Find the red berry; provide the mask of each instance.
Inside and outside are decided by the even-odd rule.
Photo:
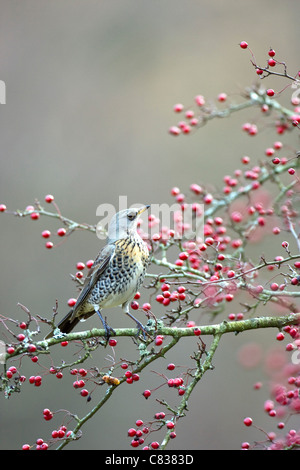
[[[194,97],[196,103],[199,107],[203,106],[205,104],[205,100],[203,96],[201,95],[197,95],[196,97],[195,95],[195,99]]]
[[[248,164],[250,162],[250,158],[247,156],[243,156],[242,159],[242,163],[244,164]]]
[[[59,228],[57,231],[57,235],[61,237],[65,236],[66,232],[66,229],[64,228]]]
[[[244,424],[249,427],[250,426],[251,426],[253,421],[252,420],[250,417],[248,417],[244,419]]]
[[[34,379],[34,384],[35,386],[39,386],[41,385],[42,377],[40,376],[35,376]]]
[[[174,108],[174,111],[178,113],[182,111],[183,111],[184,107],[182,104],[175,104],[173,110]]]
[[[233,278],[235,275],[235,271],[231,270],[230,269],[227,273],[227,277],[229,278]]]
[[[273,291],[277,291],[279,287],[277,283],[272,283],[270,286],[271,290]]]
[[[135,301],[134,300],[131,304],[131,308],[134,310],[140,309],[139,308],[139,303]]]
[[[155,344],[158,346],[160,346],[163,342],[164,337],[161,335],[157,335],[155,339]]]
[[[128,428],[128,436],[133,437],[136,435],[136,430],[134,428],[130,428],[129,430]]]
[[[30,216],[32,220],[38,220],[40,218],[40,214],[37,212],[33,212]]]
[[[210,194],[206,194],[203,199],[204,203],[209,204],[211,204],[213,200],[213,196]]]
[[[85,383],[84,380],[80,379],[82,380],[75,381],[73,382],[73,386],[75,389],[84,387]]]
[[[53,418],[53,414],[51,412],[47,414],[44,414],[44,419],[47,421],[51,420]]]
[[[178,136],[181,132],[179,128],[180,127],[175,126],[171,126],[169,129],[169,132],[171,135]]]
[[[68,306],[73,307],[76,303],[76,299],[74,298],[70,298],[68,301]]]
[[[247,450],[250,448],[250,444],[247,442],[243,442],[241,446],[242,449]]]
[[[243,41],[239,44],[242,49],[246,49],[248,47],[248,43],[244,41]]]
[[[231,294],[226,294],[225,299],[227,302],[231,302],[234,298],[235,297]]]
[[[276,338],[279,342],[280,341],[284,340],[285,337],[283,333],[281,332],[277,334]]]
[[[275,60],[271,58],[271,59],[268,60],[268,65],[272,67],[274,67],[276,65],[276,61]]]
[[[113,347],[117,345],[117,340],[112,338],[109,340],[109,345]]]
[[[151,443],[151,447],[154,449],[158,449],[159,447],[159,443],[155,441]]]
[[[171,363],[169,365],[168,363],[167,369],[170,370],[174,370],[175,368],[175,364]]]
[[[174,379],[172,378],[168,380],[167,383],[169,387],[173,387],[174,385]]]
[[[139,440],[137,439],[133,439],[131,442],[131,446],[134,447],[138,447],[139,445]]]
[[[76,269],[79,270],[83,270],[85,268],[85,264],[82,262],[78,262],[76,265]]]
[[[274,57],[275,55],[275,51],[271,48],[268,53],[268,54],[270,57]]]
[[[4,212],[6,209],[6,205],[4,204],[0,204],[0,212]]]
[[[168,421],[166,424],[167,428],[169,429],[173,429],[175,425],[172,421]]]
[[[218,96],[218,101],[222,102],[226,101],[227,97],[227,94],[225,93],[220,93]]]
[[[45,247],[48,249],[52,249],[53,247],[53,243],[49,241],[45,243]]]
[[[47,203],[51,203],[54,199],[54,196],[50,194],[49,194],[45,196],[45,200]]]
[[[273,89],[268,89],[267,92],[266,92],[269,97],[270,97],[274,96],[275,93]]]
[[[199,336],[201,335],[201,330],[198,328],[196,328],[193,330],[194,334],[194,335]]]
[[[15,350],[12,346],[7,348],[7,352],[8,354],[12,354],[16,351]]]
[[[49,238],[51,236],[51,232],[48,230],[44,230],[42,233],[42,237],[45,238]]]
[[[61,427],[58,431],[58,436],[59,438],[63,438],[65,435],[65,431],[64,427]]]
[[[163,292],[166,291],[168,291],[170,287],[170,285],[165,283],[163,285],[162,283],[161,289]]]
[[[266,156],[272,156],[274,153],[274,149],[272,148],[267,148],[265,151]]]
[[[83,389],[80,391],[80,395],[84,397],[85,397],[89,395],[89,393],[87,389]]]
[[[151,395],[151,391],[149,390],[145,390],[143,393],[143,395],[146,399],[150,397]]]
[[[143,310],[146,311],[150,311],[151,309],[151,304],[149,303],[144,303],[142,307]]]
[[[203,191],[202,187],[197,184],[194,183],[190,185],[190,190],[196,194],[198,195],[202,193]]]
[[[66,347],[68,345],[68,341],[62,341],[61,344],[62,347]]]

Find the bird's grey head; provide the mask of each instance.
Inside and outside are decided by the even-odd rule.
[[[136,208],[126,209],[121,211],[114,215],[110,222],[108,229],[108,240],[112,242],[121,239],[126,238],[136,231],[139,217],[142,213],[150,207],[149,205],[145,205],[140,208]]]

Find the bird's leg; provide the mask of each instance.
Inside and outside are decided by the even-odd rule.
[[[102,323],[105,330],[105,338],[108,340],[110,336],[115,334],[115,332],[106,322],[102,316],[101,313],[100,309],[98,305],[94,305],[94,309],[95,311],[98,315]]]
[[[124,306],[123,304],[123,311],[132,319],[136,322],[138,330],[136,337],[138,337],[140,333],[140,331],[142,331],[144,340],[146,340],[146,334],[149,336],[145,329],[145,328],[129,311],[129,304],[125,304]]]

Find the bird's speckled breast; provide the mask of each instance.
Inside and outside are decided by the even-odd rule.
[[[92,290],[88,300],[88,304],[96,304],[100,307],[114,307],[125,303],[131,300],[142,284],[146,271],[148,265],[149,255],[148,249],[146,245],[140,237],[128,237],[128,238],[116,241],[115,244],[116,248],[115,253],[106,269]]]

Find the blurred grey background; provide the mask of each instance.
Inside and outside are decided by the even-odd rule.
[[[0,185],[0,201],[10,209],[23,209],[36,198],[43,202],[45,194],[52,193],[63,214],[80,222],[97,223],[96,208],[101,203],[118,204],[119,195],[126,195],[129,203],[173,203],[169,189],[175,185],[185,191],[193,181],[222,188],[222,177],[240,167],[240,157],[246,154],[255,162],[278,137],[268,128],[254,139],[240,132],[241,124],[252,116],[260,116],[260,110],[252,110],[208,125],[191,136],[170,137],[167,129],[179,120],[172,110],[175,103],[181,102],[188,107],[197,93],[214,100],[221,91],[233,97],[256,79],[248,51],[242,51],[238,45],[241,40],[247,40],[259,62],[264,64],[270,47],[288,64],[291,74],[299,70],[299,2],[271,0],[245,2],[206,0],[169,1],[89,0],[0,0],[0,79],[6,81],[7,103],[0,108],[1,158]],[[46,251],[40,233],[45,229],[56,230],[60,225],[44,218],[38,221],[22,220],[1,214],[1,285],[0,314],[25,319],[16,302],[24,304],[35,314],[50,316],[57,298],[62,316],[67,309],[67,298],[77,295],[68,273],[74,273],[76,262],[94,258],[102,243],[93,235],[81,232],[75,234],[56,250]],[[252,391],[252,384],[263,376],[260,369],[242,370],[237,361],[237,353],[242,344],[255,340],[250,333],[237,337],[227,335],[215,358],[216,369],[205,376],[190,400],[188,416],[179,422],[176,439],[170,444],[170,449],[220,449],[239,448],[242,441],[262,437],[242,424],[243,417],[250,414],[267,431],[276,427],[263,413],[263,399],[267,397],[267,384],[261,392]],[[22,393],[0,404],[0,449],[19,449],[24,442],[33,443],[39,437],[47,439],[60,421],[43,422],[42,408],[65,408],[82,416],[95,404],[101,391],[95,391],[92,402],[88,405],[72,387],[72,379],[66,375],[60,382],[54,377],[46,377],[40,389],[25,383]],[[83,437],[69,448],[86,449],[130,449],[127,430],[138,419],[148,420],[162,407],[154,401],[145,402],[141,394],[143,390],[162,382],[148,371],[139,383],[117,390],[108,406],[85,427]],[[165,360],[186,365],[191,350],[189,341],[182,341],[180,349]],[[127,339],[119,341],[116,356],[134,356],[134,347]],[[266,348],[273,346],[274,331],[255,333],[255,339]],[[40,373],[41,369],[25,358],[21,363],[27,376]],[[103,367],[108,351],[97,350],[91,363]],[[112,326],[129,325],[116,309],[110,316]],[[286,135],[281,140],[293,146],[297,142],[295,136]],[[278,89],[278,82],[270,79],[268,85]],[[288,104],[290,97],[289,90],[281,99]]]

